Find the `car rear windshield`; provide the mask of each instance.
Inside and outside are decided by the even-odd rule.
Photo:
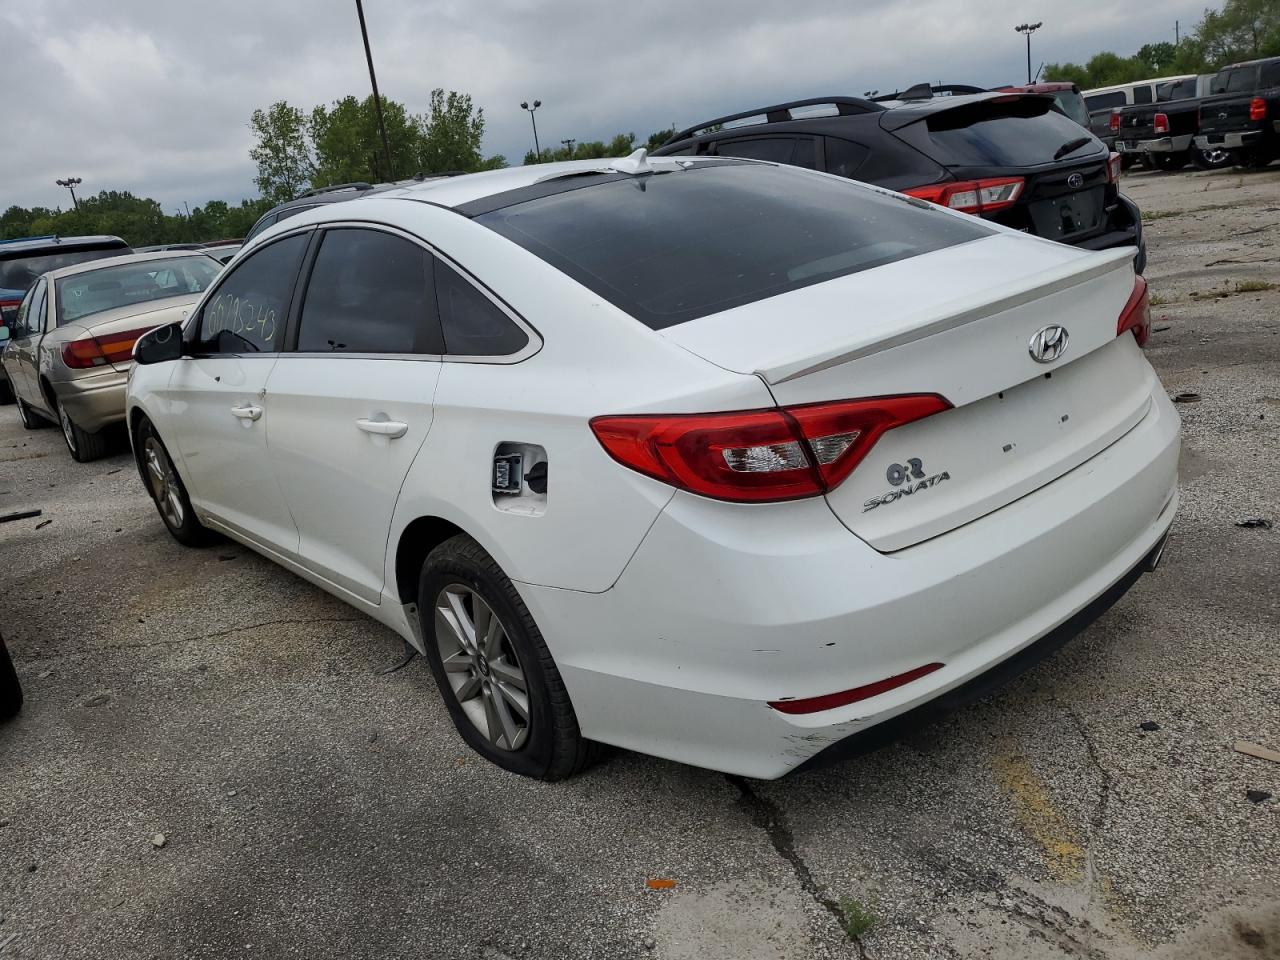
[[[1074,90],[1055,91],[1052,95],[1060,110],[1071,119],[1080,125],[1085,127],[1089,126],[1089,112],[1080,93]]]
[[[1079,124],[1053,109],[1050,101],[1042,97],[1026,96],[1011,100],[980,101],[932,114],[925,121],[929,138],[934,146],[934,158],[946,165],[973,166],[1031,166],[1053,162],[1055,153],[1068,142],[1079,139],[1082,132]],[[1070,159],[1079,160],[1095,152],[1105,152],[1099,141],[1071,152]]]
[[[69,250],[43,254],[33,254],[0,261],[0,288],[26,290],[30,288],[43,273],[88,261],[127,254],[131,252],[128,247],[118,246],[108,248]]]
[[[988,236],[992,232],[978,220],[962,219],[911,201],[890,197],[853,183],[771,164],[728,163],[720,165],[695,165],[683,171],[617,179],[513,204],[475,217],[478,221],[523,247],[655,330],[817,283]]]
[[[221,271],[221,263],[207,256],[147,260],[109,266],[61,278],[56,282],[59,325],[117,308],[171,297],[188,296],[203,292]]]

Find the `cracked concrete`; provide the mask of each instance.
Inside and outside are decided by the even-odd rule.
[[[55,430],[23,432],[11,408],[0,408],[0,512],[40,506],[43,518],[0,525],[0,562],[6,572],[3,629],[29,697],[20,719],[0,729],[0,958],[359,957],[843,960],[935,959],[1258,960],[1280,956],[1280,801],[1248,802],[1248,788],[1280,793],[1280,766],[1233,753],[1237,738],[1280,747],[1280,532],[1235,528],[1240,517],[1280,517],[1275,471],[1280,451],[1280,289],[1197,302],[1190,294],[1229,281],[1280,281],[1272,253],[1280,169],[1262,173],[1126,177],[1125,188],[1148,209],[1188,211],[1149,224],[1151,290],[1176,301],[1154,309],[1160,327],[1147,350],[1170,392],[1199,392],[1202,402],[1180,406],[1185,425],[1181,513],[1163,565],[1079,639],[996,695],[868,756],[773,783],[747,782],[622,752],[575,781],[552,786],[515,779],[474,758],[453,731],[422,660],[382,675],[403,653],[398,637],[239,546],[185,551],[163,532],[123,450],[92,466],[71,463]],[[840,930],[837,904],[845,897],[869,905],[877,920],[857,944]]]

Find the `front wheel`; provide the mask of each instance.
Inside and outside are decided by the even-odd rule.
[[[565,685],[537,626],[514,587],[498,565],[472,538],[459,534],[429,553],[419,580],[419,608],[428,662],[456,729],[472,749],[503,769],[545,781],[561,780],[580,772],[597,758],[600,746],[582,737]]]
[[[61,428],[70,453],[77,462],[89,462],[101,458],[107,452],[107,437],[104,431],[93,433],[84,430],[74,422],[59,399],[55,404]]]
[[[216,539],[215,535],[199,522],[192,507],[185,487],[166,449],[148,418],[139,423],[135,436],[135,445],[149,492],[167,529],[177,541],[187,546],[203,546]]]

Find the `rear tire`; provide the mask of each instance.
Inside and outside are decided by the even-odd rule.
[[[0,721],[8,720],[18,713],[23,703],[23,693],[10,657],[2,637],[0,637]]]
[[[570,699],[558,670],[538,628],[513,585],[494,560],[470,536],[458,535],[438,546],[427,557],[420,576],[418,602],[426,656],[443,699],[458,732],[474,751],[502,768],[521,775],[550,782],[565,779],[585,769],[601,755],[602,747],[582,737]]]
[[[149,419],[143,417],[135,431],[135,449],[147,488],[167,529],[178,542],[190,547],[203,547],[217,540],[217,535],[201,524],[197,518],[182,480],[168,452]]]
[[[99,459],[107,453],[108,438],[104,430],[93,434],[84,430],[74,423],[74,422],[59,399],[56,403],[56,410],[68,449],[75,460],[82,463]]]
[[[5,405],[15,402],[16,396],[11,383],[6,376],[0,380],[0,405]]]
[[[33,411],[27,403],[20,397],[14,397],[22,426],[27,430],[41,429],[50,426],[49,421]]]
[[[1233,158],[1227,151],[1219,149],[1204,150],[1194,149],[1192,153],[1192,161],[1196,168],[1202,170],[1214,170],[1232,166]]]
[[[1127,153],[1121,153],[1121,167],[1122,171],[1127,171],[1138,161],[1134,154]]]
[[[1187,164],[1190,158],[1187,151],[1161,154],[1157,153],[1149,155],[1155,169],[1167,172],[1173,172],[1183,169]]]

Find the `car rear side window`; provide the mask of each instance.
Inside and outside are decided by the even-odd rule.
[[[1152,90],[1149,85],[1135,86],[1133,92],[1133,104],[1149,104],[1153,102]]]
[[[924,122],[935,150],[929,151],[941,162],[956,165],[992,166],[1030,166],[1052,162],[1058,149],[1081,136],[1081,126],[1053,108],[1050,100],[1040,97],[1022,97],[1011,102],[981,101],[931,114]],[[1086,158],[1091,151],[1088,146],[1071,153],[1072,160]],[[1094,142],[1092,152],[1103,153],[1101,142]]]
[[[790,163],[795,151],[796,142],[794,138],[777,136],[773,137],[747,138],[717,141],[715,145],[716,155],[783,163]]]
[[[356,228],[326,229],[312,267],[299,322],[297,350],[306,352],[389,353],[443,353],[431,286],[430,255],[424,248],[404,238],[382,231]]]
[[[435,287],[446,353],[456,356],[505,356],[520,352],[528,343],[528,335],[501,309],[474,285],[452,268],[437,259],[435,265]]]
[[[780,166],[710,162],[681,171],[615,179],[479,213],[476,220],[525,248],[655,330],[853,273],[991,235],[979,219],[960,218],[920,203],[884,195],[865,187]]]
[[[825,156],[826,172],[840,176],[852,178],[863,163],[869,152],[866,147],[845,139],[828,136],[825,140]]]
[[[1126,105],[1125,95],[1120,90],[1108,93],[1093,95],[1085,98],[1085,102],[1091,113]]]
[[[1262,68],[1261,83],[1261,87],[1266,88],[1280,87],[1280,60],[1265,63]]]
[[[209,354],[234,354],[276,351],[282,336],[297,275],[310,235],[304,232],[270,243],[251,253],[228,273],[201,310],[194,352]]]

